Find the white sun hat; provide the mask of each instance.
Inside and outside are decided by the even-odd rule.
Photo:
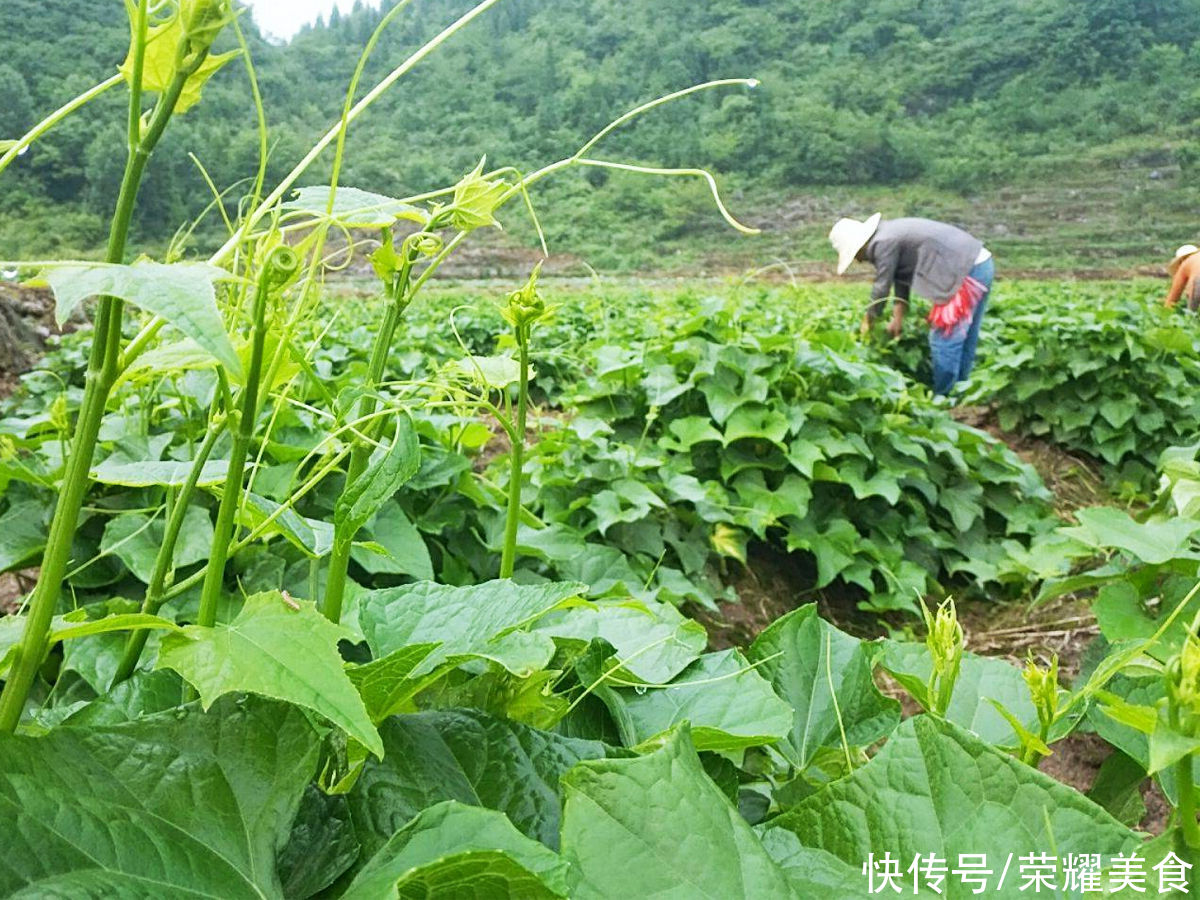
[[[1183,260],[1192,255],[1200,252],[1200,248],[1192,244],[1185,244],[1178,248],[1173,259],[1168,265],[1168,272],[1173,275],[1176,270],[1183,261]]]
[[[875,232],[881,219],[881,213],[875,213],[864,222],[849,218],[841,218],[834,225],[829,234],[829,240],[838,255],[837,274],[842,275]]]

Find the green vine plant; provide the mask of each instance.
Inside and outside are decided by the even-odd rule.
[[[142,0],[131,8],[131,47],[120,74],[129,86],[126,165],[111,225],[105,260],[111,264],[123,263],[136,199],[149,160],[173,116],[196,102],[203,85],[230,57],[209,55],[213,42],[232,16],[229,0],[189,0],[172,9],[167,19],[151,23],[150,0]],[[10,672],[0,699],[0,728],[11,733],[19,722],[29,692],[46,651],[51,624],[69,563],[72,540],[89,483],[89,471],[108,396],[119,374],[124,300],[112,294],[103,294],[99,300],[83,399],[41,569],[21,642],[13,651]],[[143,95],[158,94],[152,109],[143,116]]]
[[[1184,842],[1191,851],[1200,850],[1200,825],[1197,821],[1197,794],[1193,764],[1200,747],[1200,641],[1193,630],[1188,633],[1181,650],[1164,668],[1167,695],[1150,738],[1152,766],[1159,768],[1174,765],[1178,794],[1175,813]]]
[[[176,631],[176,622],[158,615],[164,604],[199,585],[199,607],[191,616],[201,629],[215,625],[226,589],[227,562],[253,541],[280,533],[302,543],[288,523],[298,516],[296,504],[332,479],[340,479],[329,548],[304,545],[312,560],[311,599],[333,624],[342,619],[349,559],[358,532],[420,466],[420,444],[402,403],[384,393],[387,361],[405,311],[452,253],[477,229],[497,225],[496,213],[519,196],[542,236],[528,190],[542,178],[574,166],[613,168],[643,174],[704,179],[722,218],[742,233],[755,233],[728,213],[711,174],[700,168],[657,168],[595,158],[591,152],[614,130],[666,103],[708,90],[758,84],[754,79],[720,79],[658,97],[617,117],[569,156],[524,176],[510,167],[487,171],[484,160],[454,186],[398,199],[338,186],[349,128],[369,106],[426,56],[500,0],[484,0],[437,34],[355,101],[366,62],[382,32],[409,3],[403,0],[384,16],[359,60],[340,118],[271,192],[262,196],[268,134],[252,62],[229,0],[143,0],[130,4],[131,46],[120,73],[78,96],[0,152],[0,171],[28,145],[121,81],[129,88],[128,153],[104,264],[16,261],[19,267],[41,266],[57,297],[60,319],[89,297],[98,297],[84,396],[74,425],[40,574],[30,600],[21,640],[6,656],[7,676],[0,700],[0,728],[11,733],[19,724],[40,668],[53,642],[97,629],[129,631],[113,683],[124,681],[138,668],[151,630]],[[71,569],[72,541],[88,491],[100,427],[113,388],[139,376],[156,352],[160,366],[179,345],[160,346],[159,336],[168,324],[192,341],[215,371],[217,387],[207,411],[207,425],[189,460],[146,482],[164,490],[162,534],[140,613],[115,616],[86,632],[56,624],[63,584]],[[126,265],[128,237],[138,191],[151,156],[172,118],[200,101],[206,81],[240,54],[253,90],[259,127],[260,163],[239,219],[229,219],[222,192],[205,176],[231,236],[205,263],[180,262],[190,229],[179,232],[163,265],[142,259]],[[330,433],[297,465],[298,476],[282,503],[267,502],[253,491],[259,460],[300,377],[321,384],[309,361],[315,344],[303,345],[298,335],[314,319],[326,275],[355,248],[353,229],[374,227],[382,239],[370,259],[380,280],[383,311],[364,378],[346,397],[326,396]],[[506,313],[517,340],[520,374],[515,421],[505,420],[514,441],[500,574],[513,574],[528,397],[530,333],[546,310],[537,291],[537,270],[524,288],[512,293]],[[218,495],[217,512],[206,565],[175,583],[173,561],[188,514],[205,490]],[[314,161],[330,146],[335,147],[330,184],[291,191]],[[133,338],[123,341],[126,303],[147,314]],[[235,34],[240,49],[214,55],[211,47],[227,28]],[[348,251],[326,252],[329,230],[345,234]],[[324,562],[323,592],[317,573]]]
[[[965,645],[964,632],[958,619],[955,605],[952,598],[947,600],[932,614],[922,605],[927,628],[926,644],[933,664],[927,688],[927,694],[931,705],[929,710],[932,714],[944,717],[948,711],[958,677]]]
[[[1050,754],[1048,744],[1053,726],[1060,720],[1063,694],[1059,684],[1058,655],[1053,653],[1047,666],[1039,665],[1031,652],[1022,673],[1038,716],[1039,732],[1035,737],[1025,731],[1017,731],[1022,740],[1022,761],[1029,765],[1035,765],[1040,758]]]
[[[394,198],[359,190],[343,190],[341,207],[335,206],[336,186],[305,188],[285,208],[347,227],[381,226],[383,239],[370,260],[384,287],[385,319],[376,333],[359,416],[370,416],[376,407],[373,397],[403,311],[456,248],[475,230],[497,224],[496,213],[507,203],[522,196],[540,235],[541,231],[527,189],[549,175],[574,165],[612,167],[646,174],[703,178],[709,185],[719,211],[729,224],[745,234],[757,232],[734,219],[722,202],[714,179],[708,171],[690,168],[662,169],[589,159],[584,154],[621,125],[665,103],[704,90],[733,85],[756,86],[754,79],[727,79],[710,82],[660,97],[623,114],[593,136],[573,155],[511,182],[512,168],[484,172],[485,160],[453,187],[409,198]],[[516,331],[522,381],[518,395],[518,422],[512,426],[514,478],[510,481],[510,496],[501,566],[502,578],[511,574],[514,561],[524,435],[523,419],[528,403],[528,340],[538,302],[535,273],[524,290],[515,293],[505,314]],[[352,529],[344,528],[338,533],[328,569],[323,611],[331,621],[340,622],[353,537]],[[355,442],[347,475],[347,490],[365,474],[370,435]],[[421,228],[404,239],[397,254],[390,229],[400,221],[414,222]],[[447,239],[440,233],[448,228],[453,234]],[[442,197],[451,198],[447,206],[437,201]],[[433,200],[427,209],[415,204]],[[340,210],[332,218],[329,210]]]
[[[502,313],[506,321],[512,326],[518,350],[518,390],[516,418],[506,424],[511,444],[509,487],[500,573],[501,578],[510,578],[513,573],[516,555],[517,535],[521,506],[521,495],[524,482],[523,469],[529,396],[530,360],[529,349],[533,326],[551,313],[537,288],[537,280],[540,270],[540,263],[531,274],[527,284],[521,289],[510,294]]]

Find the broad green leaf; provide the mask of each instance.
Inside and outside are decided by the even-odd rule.
[[[1200,529],[1200,521],[1176,518],[1163,521],[1136,522],[1124,511],[1108,507],[1080,509],[1076,515],[1081,525],[1063,529],[1063,533],[1089,546],[1101,549],[1120,549],[1149,564],[1164,563],[1176,557],[1196,555],[1191,548],[1193,535]]]
[[[1097,592],[1093,607],[1103,636],[1111,643],[1127,640],[1148,640],[1153,637],[1195,587],[1196,579],[1188,575],[1173,576],[1155,567],[1145,567],[1142,571],[1130,572],[1122,579],[1105,585]],[[1200,610],[1200,596],[1194,596],[1177,614],[1174,621],[1146,653],[1156,659],[1166,661],[1179,652],[1190,624]],[[1150,597],[1158,601],[1152,604],[1146,602]],[[1149,596],[1144,599],[1143,590]]]
[[[8,571],[36,561],[45,547],[48,531],[46,523],[47,506],[42,501],[28,500],[13,504],[0,518],[0,571]]]
[[[669,735],[654,752],[637,759],[586,761],[563,776],[564,804],[561,854],[576,868],[578,880],[570,892],[573,899],[639,897],[728,900],[795,897],[782,871],[770,858],[746,822],[706,774],[684,727]]]
[[[64,643],[62,650],[62,661],[58,677],[64,686],[63,691],[74,681],[75,675],[89,686],[96,695],[103,695],[111,686],[127,640],[127,635],[120,632],[109,632],[103,634],[84,637]],[[158,644],[152,631],[147,636],[147,647],[139,658],[138,666],[135,671],[144,672],[153,666]],[[182,696],[183,684],[177,679],[179,693],[175,699],[176,706]]]
[[[1092,570],[1075,575],[1052,578],[1046,581],[1039,592],[1035,604],[1040,604],[1064,595],[1089,589],[1093,589],[1117,579],[1125,578],[1127,567],[1118,560]]]
[[[805,549],[812,553],[816,561],[818,573],[818,587],[828,585],[841,573],[854,563],[856,556],[863,544],[863,538],[853,523],[843,518],[834,518],[822,529],[815,528],[808,522],[792,524],[786,537],[788,550]]]
[[[953,487],[945,487],[939,492],[938,501],[950,514],[955,527],[960,531],[965,532],[969,530],[976,520],[984,514],[984,509],[982,504],[983,488],[974,482],[957,482]]]
[[[613,647],[620,667],[618,671],[646,684],[666,684],[700,656],[707,644],[707,634],[699,623],[686,618],[673,607],[663,603],[628,600],[603,599],[572,605],[547,617],[538,623],[535,630],[556,638],[586,641],[602,639]]]
[[[1135,585],[1123,580],[1104,585],[1097,593],[1093,606],[1104,638],[1111,643],[1127,639],[1148,639],[1154,636],[1160,623],[1151,615],[1142,601],[1141,594]],[[1182,617],[1187,622],[1191,617],[1186,615]]]
[[[401,647],[381,658],[362,665],[347,666],[347,674],[357,689],[372,720],[377,723],[395,713],[403,711],[413,696],[442,674],[443,667],[421,676],[414,676],[413,671],[440,645],[436,643],[420,643]]]
[[[47,649],[59,641],[134,630],[181,630],[174,622],[158,616],[139,613],[122,613],[88,621],[81,618],[82,609],[66,615],[56,616],[52,619]],[[11,653],[23,637],[27,621],[27,616],[8,615],[0,618],[0,676],[6,672],[12,660]]]
[[[1151,736],[1159,726],[1159,707],[1165,696],[1165,683],[1162,675],[1131,677],[1124,674],[1118,674],[1107,682],[1107,688],[1096,693],[1096,702],[1088,711],[1088,721],[1104,740],[1132,758],[1145,770],[1151,769]],[[1178,794],[1174,767],[1169,766],[1157,774],[1156,780],[1170,803],[1178,802]],[[1160,759],[1164,757],[1173,742],[1169,739],[1156,748]],[[1200,784],[1200,759],[1193,758],[1194,780]]]
[[[430,581],[434,580],[433,564],[425,540],[397,503],[387,503],[366,527],[367,534],[385,551],[386,556],[365,547],[354,547],[351,552],[352,559],[371,574],[394,574],[409,575],[419,580]]]
[[[374,453],[365,471],[348,485],[337,501],[334,516],[335,526],[340,529],[345,526],[347,534],[353,535],[393,496],[400,487],[414,476],[420,467],[421,460],[420,447],[415,427],[410,416],[401,414],[396,417],[396,429],[391,445]]]
[[[846,635],[820,618],[813,603],[786,615],[763,631],[748,650],[748,657],[783,699],[795,710],[788,737],[800,768],[807,768],[822,748],[841,747],[842,730],[851,747],[866,747],[890,733],[900,721],[899,703],[881,695],[873,680],[873,646]]]
[[[1058,857],[1069,847],[1086,846],[1105,857],[1132,850],[1140,844],[1138,836],[1074,790],[996,750],[953,724],[920,715],[904,722],[872,761],[846,778],[830,784],[761,828],[767,848],[786,850],[785,864],[802,872],[806,862],[829,877],[839,865],[844,879],[858,878],[860,896],[868,884],[861,866],[872,856],[881,861],[885,853],[910,863],[918,853],[957,862],[960,854],[986,854],[998,873],[1009,853],[1046,853]],[[1017,898],[1030,895],[1019,890],[1020,879],[1012,878],[998,891],[996,877],[989,881],[988,896]],[[972,897],[973,887],[949,876],[942,887],[947,898]],[[773,832],[788,831],[792,837],[779,841]]]
[[[840,860],[822,851],[815,851],[804,845],[796,834],[783,828],[767,828],[758,832],[764,849],[782,870],[799,898],[859,898],[866,894],[866,880],[861,870],[848,866]]]
[[[812,498],[812,486],[809,481],[795,474],[789,474],[774,488],[767,487],[761,471],[753,471],[739,474],[734,482],[738,503],[747,510],[743,515],[748,519],[757,536],[765,538],[765,530],[787,516],[802,517],[806,515]]]
[[[481,657],[494,660],[519,675],[544,666],[553,654],[553,643],[544,635],[519,632],[552,610],[586,590],[586,586],[578,583],[552,583],[522,586],[509,580],[497,580],[462,588],[425,582],[364,592],[359,602],[359,618],[364,636],[377,660],[413,643],[440,643],[412,672],[413,677],[429,673],[448,660]]]
[[[280,851],[277,866],[285,897],[292,898],[312,897],[331,885],[359,859],[360,851],[344,796],[327,794],[311,783],[305,791],[286,843]]]
[[[46,277],[56,296],[56,315],[59,325],[63,324],[83,300],[92,296],[114,296],[165,319],[210,353],[233,373],[241,374],[240,360],[230,341],[215,300],[214,281],[231,277],[224,270],[203,264],[189,263],[162,264],[145,261],[126,266],[114,265],[81,265],[55,266],[47,270]]]
[[[825,459],[825,453],[820,445],[802,437],[793,441],[790,445],[788,453],[788,460],[792,467],[806,478],[812,478],[815,465]]]
[[[1119,429],[1125,426],[1134,416],[1137,411],[1139,404],[1138,398],[1134,396],[1125,396],[1123,397],[1108,397],[1101,401],[1097,407],[1100,414],[1112,426]]]
[[[193,466],[193,462],[161,461],[148,460],[135,462],[123,462],[107,460],[93,467],[90,476],[97,483],[133,487],[167,486],[176,487],[184,485]],[[198,482],[198,486],[209,486],[223,483],[227,477],[228,460],[210,460],[203,465]]]
[[[395,199],[356,188],[339,186],[334,196],[333,218],[350,227],[386,227],[394,224],[400,219],[424,225],[428,220],[428,214],[422,209]],[[297,189],[295,198],[284,203],[284,209],[309,213],[316,216],[324,217],[328,208],[330,187],[322,185]]]
[[[334,537],[334,525],[325,521],[303,517],[292,508],[280,510],[282,505],[253,493],[246,493],[244,512],[247,526],[257,528],[269,518],[270,522],[264,529],[264,535],[280,535],[311,558],[321,558],[331,553]]]
[[[498,851],[474,850],[452,854],[411,870],[395,884],[398,900],[458,900],[465,897],[484,897],[497,900],[552,900],[565,896],[548,888],[543,880],[514,860],[509,854]]]
[[[157,346],[138,356],[121,374],[118,379],[118,384],[128,380],[142,372],[150,372],[154,378],[161,377],[164,373],[211,368],[217,364],[212,354],[193,340],[185,338],[181,340]]]
[[[192,707],[121,724],[61,725],[42,738],[0,735],[0,817],[5,823],[5,862],[0,868],[0,894],[49,897],[219,897],[228,900],[283,896],[275,865],[277,849],[286,839],[302,795],[315,770],[320,742],[303,713],[288,705],[250,698],[224,701],[205,714]]]
[[[957,680],[945,718],[970,731],[989,743],[1004,746],[1020,746],[1013,728],[992,701],[1000,704],[1029,730],[1036,731],[1038,718],[1021,671],[1005,660],[979,656],[966,651],[963,655]],[[932,670],[932,664],[925,644],[885,641],[879,663],[921,702]]]
[[[11,663],[14,649],[21,641],[26,627],[27,617],[23,615],[10,615],[0,617],[0,675],[6,674]]]
[[[162,640],[157,667],[174,669],[196,688],[206,709],[220,696],[235,691],[255,693],[292,703],[321,714],[379,756],[384,748],[358,693],[344,671],[338,647],[339,639],[355,637],[350,630],[327,621],[310,602],[300,601],[294,610],[277,591],[250,596],[232,623],[209,628],[193,625]]]
[[[1184,878],[1189,890],[1194,893],[1196,882],[1196,873],[1200,868],[1200,852],[1190,847],[1178,824],[1172,824],[1163,833],[1152,839],[1145,842],[1139,849],[1139,854],[1145,861],[1137,867],[1148,875],[1145,882],[1146,890],[1144,894],[1135,894],[1139,897],[1153,897],[1153,893],[1159,886],[1159,870],[1155,868],[1162,863],[1166,863],[1165,873],[1169,876],[1173,870],[1168,867],[1175,866],[1174,871],[1179,871],[1180,860],[1192,867],[1184,871]],[[1171,889],[1165,896],[1180,892]]]
[[[420,695],[420,707],[429,709],[470,708],[515,722],[546,730],[554,730],[571,710],[569,697],[554,692],[563,673],[557,670],[541,670],[523,678],[503,669],[491,669],[480,674],[472,674],[466,668],[448,673]],[[604,740],[606,735],[570,732],[571,736],[585,736],[592,739]]]
[[[561,775],[582,759],[632,755],[627,751],[594,741],[569,738],[489,716],[476,710],[445,710],[390,717],[379,728],[387,752],[382,760],[368,760],[347,799],[359,841],[368,857],[376,853],[398,829],[421,811],[445,799],[504,812],[521,833],[554,849],[558,846],[561,807],[559,785]]]
[[[542,898],[565,897],[569,888],[567,863],[543,844],[524,836],[501,812],[448,800],[422,811],[395,834],[365,865],[342,897],[346,900],[370,900],[391,895],[399,887],[399,897],[453,898],[463,896],[463,891],[500,900],[507,898]],[[487,866],[479,866],[479,853],[495,854],[510,865],[490,858]]]
[[[690,723],[693,742],[697,750],[735,751],[746,747],[773,743],[788,736],[793,722],[793,709],[777,696],[768,682],[735,649],[702,655],[666,686],[634,689],[615,689],[605,692],[604,698],[619,726],[628,731],[624,741],[630,745],[642,743],[665,733],[685,721]]]
[[[162,93],[167,91],[176,75],[180,45],[187,39],[181,13],[174,13],[166,21],[149,26],[143,62],[142,86],[145,91]],[[187,79],[176,103],[175,114],[181,114],[200,101],[203,85],[230,60],[241,52],[235,50],[219,54],[210,53]],[[127,59],[118,67],[127,82],[131,82],[134,70],[135,40],[134,36]],[[136,33],[137,3],[127,3],[131,23]]]
[[[1170,725],[1166,709],[1159,709],[1155,726],[1149,737],[1149,759],[1146,771],[1152,775],[1163,771],[1181,760],[1186,756],[1200,752],[1200,738],[1183,733]]]
[[[116,725],[177,709],[183,694],[184,682],[176,673],[167,670],[149,671],[139,669],[129,679],[114,686],[101,696],[66,719],[65,724],[76,726]]]
[[[748,544],[750,536],[746,532],[732,527],[725,523],[717,523],[710,536],[710,544],[713,550],[720,556],[737,560],[744,566],[748,565]]]
[[[882,497],[891,505],[898,503],[901,495],[900,475],[886,468],[880,468],[869,477],[865,474],[869,466],[866,460],[857,459],[839,464],[838,473],[840,481],[850,487],[856,499],[865,499],[875,496]],[[976,504],[970,518],[955,516],[956,525],[964,530],[968,529],[976,516],[982,514],[982,508]],[[970,511],[973,508],[964,504],[963,509]],[[943,498],[947,495],[949,491],[943,491]]]
[[[725,424],[723,443],[727,445],[739,439],[762,439],[783,447],[789,430],[788,421],[783,414],[763,404],[748,404],[740,407],[733,412]]]
[[[520,361],[509,356],[477,356],[473,355],[461,360],[452,360],[445,368],[446,373],[454,377],[467,379],[491,390],[501,390],[518,382],[520,378]],[[532,381],[536,375],[531,366],[528,377]]]
[[[700,387],[705,396],[708,408],[712,418],[718,424],[723,426],[731,414],[740,406],[745,403],[754,401],[754,397],[749,397],[737,386],[736,381],[726,378],[707,378],[700,382]]]
[[[628,373],[634,371],[641,365],[641,355],[636,349],[606,344],[596,350],[594,357],[596,377],[602,378],[607,375]]]
[[[115,554],[141,582],[146,584],[150,582],[158,552],[162,544],[165,525],[164,516],[160,514],[153,519],[142,513],[129,513],[113,517],[106,526],[100,545],[101,552]],[[174,549],[173,562],[174,566],[186,566],[206,560],[209,555],[213,531],[212,521],[207,510],[193,505],[186,510],[182,527]]]
[[[646,402],[653,407],[661,407],[690,390],[692,384],[690,380],[683,382],[679,382],[674,365],[663,364],[649,367],[646,371],[642,381],[642,385],[646,392]]]
[[[692,416],[673,419],[668,423],[667,427],[674,439],[664,438],[662,442],[663,446],[674,451],[683,452],[689,450],[696,444],[704,442],[723,442],[723,436],[713,425],[711,420],[706,416]]]
[[[1124,824],[1134,828],[1145,817],[1146,807],[1140,790],[1146,775],[1144,767],[1125,753],[1117,750],[1109,755],[1101,765],[1087,796]]]
[[[127,613],[109,616],[91,621],[74,621],[64,618],[61,623],[52,627],[49,638],[51,643],[67,640],[116,632],[151,629],[178,632],[182,630],[176,623],[158,616],[144,613]]]
[[[1107,690],[1100,690],[1096,692],[1096,709],[1105,716],[1122,725],[1146,736],[1153,734],[1158,718],[1156,707],[1131,703],[1126,699]],[[1156,694],[1162,694],[1160,689]],[[1112,738],[1105,738],[1111,742]],[[1149,765],[1147,753],[1147,766]]]
[[[1192,338],[1188,332],[1178,328],[1155,327],[1147,329],[1144,335],[1147,344],[1166,351],[1172,354],[1182,354],[1189,355],[1194,354],[1195,350]],[[1116,421],[1111,424],[1120,426]],[[1130,402],[1134,402],[1131,397]]]

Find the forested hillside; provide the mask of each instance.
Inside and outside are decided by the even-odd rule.
[[[564,155],[616,114],[642,100],[707,79],[749,75],[763,80],[759,90],[731,90],[663,108],[604,146],[609,158],[705,166],[716,170],[766,225],[774,204],[830,186],[920,186],[944,195],[993,197],[999,186],[1026,177],[1030,166],[1086,156],[1102,146],[1152,151],[1165,174],[1194,163],[1199,129],[1200,2],[1196,0],[987,0],[866,0],[857,4],[824,0],[506,0],[422,64],[364,119],[352,138],[343,183],[401,194],[454,181],[486,151],[490,162],[530,167]],[[100,243],[121,170],[122,110],[115,96],[103,98],[34,148],[0,179],[0,259],[66,249],[82,253]],[[6,0],[0,7],[0,138],[13,137],[80,90],[109,76],[124,56],[127,29],[122,2]],[[284,173],[336,116],[357,57],[381,13],[362,7],[303,31],[287,46],[269,46],[245,20],[271,126],[273,174]],[[198,169],[179,149],[192,150],[221,189],[254,172],[257,156],[254,112],[244,67],[235,61],[216,77],[205,104],[182,117],[143,189],[141,228],[161,235],[199,213],[212,198]],[[572,176],[542,192],[552,236],[570,240],[589,216],[611,231],[640,229],[658,239],[686,238],[695,191],[594,173],[590,180]],[[418,0],[382,39],[367,72],[379,76],[472,4],[467,0]],[[597,253],[601,266],[628,261],[612,251]],[[210,241],[220,220],[210,217],[197,236]]]

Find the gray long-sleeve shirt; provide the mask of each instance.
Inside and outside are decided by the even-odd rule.
[[[882,221],[864,249],[864,258],[874,264],[876,272],[868,315],[875,319],[883,309],[884,301],[894,289],[897,298],[907,302],[912,292],[938,305],[950,300],[973,267],[983,247],[982,242],[965,231],[954,226],[923,218],[900,218]]]

